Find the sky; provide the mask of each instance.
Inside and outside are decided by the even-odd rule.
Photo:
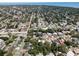
[[[61,6],[68,7],[72,7],[79,8],[79,2],[0,2],[0,5],[43,5],[56,6]]]

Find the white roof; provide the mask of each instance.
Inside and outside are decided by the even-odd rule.
[[[0,49],[2,49],[6,46],[4,40],[0,39]]]
[[[42,55],[44,54],[40,53],[35,56],[44,56]]]
[[[54,54],[52,53],[47,54],[49,55],[45,55],[48,56],[54,56]]]
[[[75,54],[70,50],[67,54],[67,56],[74,56]]]

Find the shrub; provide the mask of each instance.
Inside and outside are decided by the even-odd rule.
[[[5,53],[7,53],[2,50],[0,50],[0,56],[4,56]]]
[[[39,52],[39,51],[35,49],[32,49],[28,51],[28,53],[34,56],[36,56]]]
[[[67,50],[65,43],[64,45],[58,46],[58,51],[59,51],[63,53],[67,53],[68,49]]]

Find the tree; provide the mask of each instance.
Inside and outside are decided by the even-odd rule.
[[[63,42],[69,47],[72,46],[72,42],[68,41]]]
[[[6,37],[0,37],[0,39],[4,39],[2,40],[6,41],[10,38]]]
[[[28,51],[28,53],[34,56],[36,56],[39,52],[39,51],[35,49],[32,49]]]
[[[6,52],[2,50],[0,50],[0,56],[4,56],[4,55]]]
[[[43,48],[44,44],[42,42],[38,42],[38,48],[39,52],[43,53],[41,52],[43,52]]]
[[[54,56],[57,51],[57,48],[59,47],[57,47],[55,42],[52,42],[51,46],[51,50],[54,54]]]
[[[46,51],[51,52],[51,46],[49,42],[45,42],[44,45],[44,47],[48,50]]]
[[[58,51],[62,52],[63,53],[67,53],[68,49],[67,49],[65,44],[63,45],[58,46]]]
[[[47,49],[45,48],[43,48],[43,54],[44,56],[48,54],[49,53]]]
[[[8,44],[13,42],[16,37],[17,36],[10,35],[9,39],[6,41],[7,46]]]

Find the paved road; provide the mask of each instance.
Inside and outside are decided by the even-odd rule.
[[[12,34],[25,34],[23,33],[27,34],[27,31],[23,32],[9,32]],[[0,34],[6,35],[10,33],[8,32],[0,32]]]

